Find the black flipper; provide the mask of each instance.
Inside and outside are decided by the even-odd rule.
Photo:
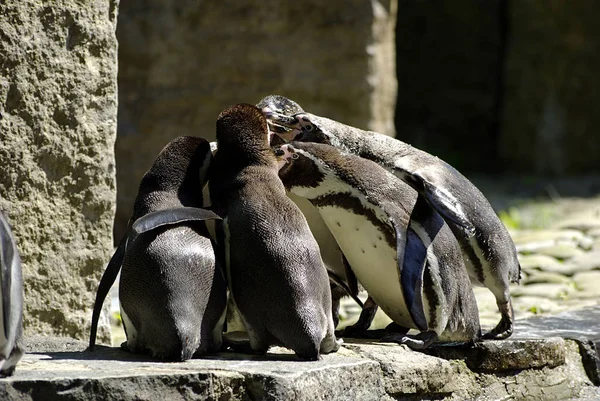
[[[402,288],[409,311],[413,320],[422,332],[428,331],[428,326],[423,305],[423,283],[425,271],[428,262],[427,257],[427,247],[431,245],[438,233],[444,225],[444,221],[430,205],[425,198],[419,195],[413,208],[407,230],[406,246],[401,281]],[[434,286],[433,290],[437,294],[443,293],[442,289]]]
[[[344,266],[346,278],[346,280],[348,284],[349,289],[350,289],[352,294],[357,295],[359,291],[358,286],[358,281],[346,257],[342,253],[342,262]]]
[[[410,228],[409,223],[404,221],[404,214],[400,214],[396,212],[398,205],[387,202],[381,202],[379,205],[386,214],[395,232],[396,239],[397,265],[400,284],[405,300],[407,308],[413,321],[419,330],[423,331],[427,330],[428,326],[422,301],[423,277],[427,259],[427,250],[417,234]],[[432,209],[426,203],[424,204],[428,209]],[[417,197],[417,206],[421,197]]]
[[[346,282],[343,281],[339,276],[332,272],[331,271],[327,271],[329,276],[330,281],[331,281],[341,288],[363,309],[364,305],[362,301],[358,298],[357,293],[353,292]]]
[[[92,351],[95,345],[99,317],[103,306],[104,301],[110,289],[114,283],[122,265],[127,245],[128,237],[126,234],[120,242],[118,247],[108,264],[99,284],[97,292],[93,311],[89,345],[89,350]]]
[[[176,208],[166,209],[146,214],[135,221],[132,226],[132,231],[138,235],[162,226],[176,224],[188,221],[201,221],[214,219],[218,220],[222,219],[217,214],[210,210],[206,209],[191,207],[178,207]]]
[[[12,307],[11,292],[13,269],[21,269],[21,263],[13,236],[9,226],[3,215],[0,213],[0,263],[2,291],[2,304],[4,331],[4,338],[9,338],[9,325],[11,321]]]
[[[403,261],[399,263],[399,268],[401,287],[408,309],[414,322],[420,331],[426,331],[428,327],[424,309],[422,296],[423,292],[423,279],[424,271],[427,259],[427,249],[415,231],[410,226],[407,230],[405,249],[404,255],[398,254],[398,258]],[[399,238],[401,241],[405,238]],[[403,256],[403,260],[399,258]]]
[[[427,201],[442,217],[445,221],[461,227],[473,235],[475,232],[475,228],[463,211],[458,200],[447,191],[438,187],[432,183],[425,177],[416,172],[410,172],[398,169],[403,173],[396,175],[408,184],[427,200]]]
[[[227,272],[225,249],[225,238],[224,221],[223,220],[215,222],[215,239],[213,242],[213,247],[217,264],[226,284],[229,285],[229,278]],[[223,330],[226,331],[226,329]]]

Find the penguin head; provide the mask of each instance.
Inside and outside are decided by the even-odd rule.
[[[304,112],[303,108],[296,102],[283,96],[277,95],[268,95],[261,100],[256,106],[260,108],[267,119],[269,128],[271,135],[271,145],[280,145],[293,139],[296,134],[289,135],[290,129],[287,125],[296,124],[297,120],[292,116],[296,114]],[[280,120],[283,124],[275,123],[275,120]]]
[[[174,139],[163,148],[150,168],[142,178],[134,206],[134,216],[138,217],[149,212],[152,207],[159,207],[156,201],[156,194],[161,193],[170,198],[170,202],[179,203],[183,206],[202,207],[203,202],[202,189],[206,183],[208,167],[212,159],[212,155],[209,142],[202,138],[189,136],[181,136]]]
[[[292,100],[280,95],[268,95],[261,100],[256,106],[264,112],[269,111],[274,112],[285,115],[290,116],[295,114],[305,112],[299,104]]]
[[[313,188],[318,187],[324,178],[324,174],[320,168],[321,162],[308,152],[299,147],[306,144],[297,143],[283,145],[275,149],[275,153],[278,162],[279,176],[287,190],[296,187],[308,187]]]
[[[271,165],[276,163],[276,159],[269,145],[269,132],[267,126],[267,121],[259,108],[249,104],[238,104],[229,107],[222,111],[217,119],[216,126],[216,133],[218,153],[225,152],[230,155],[230,159],[234,162],[245,165],[254,164],[266,164]]]
[[[303,112],[290,116],[276,112],[266,111],[262,110],[268,120],[271,127],[282,127],[282,129],[273,132],[286,142],[292,141],[311,142],[337,146],[337,138],[327,128],[327,119],[325,119],[309,113]]]
[[[298,121],[296,130],[299,131],[293,140],[303,142],[311,142],[329,145],[334,145],[336,140],[334,135],[327,130],[325,126],[321,122],[317,116],[307,113],[299,113],[294,116]]]

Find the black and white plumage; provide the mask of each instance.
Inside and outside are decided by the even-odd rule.
[[[106,295],[121,269],[119,293],[122,320],[128,340],[121,347],[136,353],[150,353],[156,358],[172,360],[186,360],[196,355],[219,351],[221,345],[226,303],[226,283],[217,261],[205,221],[221,219],[214,212],[203,209],[202,189],[206,183],[208,170],[212,157],[209,143],[205,139],[194,137],[178,137],[165,146],[150,169],[142,178],[127,232],[109,263],[98,288],[92,321],[90,349],[94,348],[98,318]]]
[[[397,330],[405,330],[392,338],[413,348],[425,348],[443,334],[445,340],[466,341],[479,339],[480,333],[478,310],[456,239],[441,217],[424,202],[419,202],[416,192],[375,163],[351,154],[346,154],[330,146],[321,144],[293,142],[280,148],[280,177],[288,190],[307,199],[316,207],[346,256],[352,270],[369,295],[394,322]],[[411,328],[421,331],[419,336],[412,338],[404,334]]]
[[[318,247],[300,210],[285,194],[285,190],[277,175],[277,161],[268,141],[267,123],[259,108],[246,104],[240,104],[225,109],[219,116],[217,122],[217,151],[211,166],[209,184],[211,202],[215,211],[223,218],[222,224],[217,224],[217,239],[223,248],[229,288],[248,334],[252,351],[261,354],[265,353],[271,345],[282,345],[291,349],[302,359],[317,360],[321,354],[337,351],[341,343],[335,339],[331,307],[331,298],[327,273],[320,256]]]
[[[11,376],[14,372],[15,368],[23,353],[21,345],[23,305],[23,288],[21,262],[16,243],[9,225],[2,213],[0,213],[0,293],[2,305],[0,309],[0,377]]]
[[[304,112],[292,116],[280,116],[276,113],[265,113],[274,124],[291,128],[281,136],[287,140],[293,140],[325,143],[375,162],[414,188],[445,220],[458,240],[468,272],[473,283],[485,286],[494,294],[501,314],[501,320],[491,332],[485,334],[485,338],[500,339],[509,337],[513,333],[514,319],[509,284],[520,282],[520,267],[515,246],[508,232],[483,194],[469,180],[448,164],[438,158],[398,140],[385,135],[352,127],[330,119]]]

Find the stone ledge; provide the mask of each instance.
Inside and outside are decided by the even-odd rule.
[[[54,400],[58,399],[81,400],[95,399],[110,400],[180,400],[203,399],[234,400],[390,400],[443,399],[447,400],[504,398],[536,400],[567,399],[579,396],[594,389],[584,370],[577,343],[559,338],[528,340],[507,340],[500,342],[483,342],[474,347],[437,347],[433,349],[445,358],[412,351],[404,346],[366,341],[348,341],[338,353],[326,355],[319,362],[302,362],[285,349],[275,348],[265,357],[228,353],[222,353],[206,358],[177,363],[154,362],[144,357],[130,354],[114,347],[98,346],[94,353],[85,351],[86,343],[74,340],[48,337],[28,340],[28,352],[18,366],[14,377],[0,380],[0,400]],[[517,369],[509,369],[513,359],[498,368],[495,364],[501,354],[519,355]],[[477,355],[478,369],[470,370],[469,366],[475,367],[471,353]]]
[[[98,346],[94,353],[86,351],[86,343],[72,339],[51,337],[29,338],[25,345],[28,352],[17,367],[15,376],[0,380],[0,400],[86,400],[91,399],[114,400],[194,400],[198,399],[221,400],[414,400],[425,399],[448,400],[486,400],[501,399],[526,400],[600,399],[600,389],[593,386],[600,381],[600,364],[597,351],[600,329],[600,306],[550,316],[517,320],[514,337],[503,341],[486,341],[470,346],[434,346],[422,354],[400,345],[363,340],[347,340],[338,353],[326,355],[318,362],[300,362],[289,350],[276,347],[265,357],[231,353],[220,353],[210,357],[178,363],[155,362],[143,356],[130,354],[116,347]]]

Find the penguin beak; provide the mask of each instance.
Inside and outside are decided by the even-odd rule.
[[[276,149],[274,149],[275,156],[277,157],[277,164],[278,170],[281,170],[287,163],[291,153],[284,148],[288,145],[284,145]]]
[[[262,109],[263,114],[267,120],[270,131],[278,136],[286,142],[294,140],[296,136],[302,132],[298,119],[294,116],[290,116],[274,111],[268,107]]]
[[[274,111],[267,107],[262,110],[264,116],[268,120],[270,124],[277,126],[281,128],[293,129],[298,127],[299,121],[296,117],[292,116],[288,116],[278,112]]]

